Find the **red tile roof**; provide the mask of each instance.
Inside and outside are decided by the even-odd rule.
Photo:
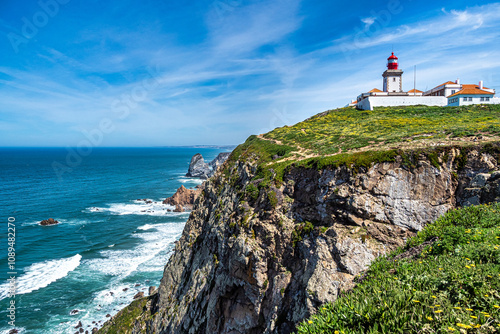
[[[422,93],[424,92],[419,90],[413,89],[407,92],[410,93],[414,93],[414,92],[418,93]]]
[[[370,89],[369,93],[376,92],[382,92],[382,91],[376,88],[375,88],[371,90]]]
[[[479,88],[479,86],[475,84],[463,84],[462,87],[462,89],[467,88]],[[483,89],[490,89],[488,88],[483,86]]]
[[[479,89],[478,86],[474,85],[462,85],[463,89],[449,96],[447,98],[460,95],[494,95],[494,93],[487,91]]]

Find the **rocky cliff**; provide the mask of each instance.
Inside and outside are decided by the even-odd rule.
[[[296,324],[326,302],[333,301],[344,291],[354,287],[353,278],[363,270],[378,256],[401,246],[411,236],[451,208],[497,197],[498,176],[488,173],[499,169],[500,147],[499,141],[481,139],[475,146],[470,138],[454,145],[440,145],[433,149],[426,141],[423,149],[388,149],[317,157],[301,147],[292,147],[276,139],[251,137],[245,144],[238,147],[214,176],[206,182],[204,190],[197,200],[174,252],[167,264],[157,293],[149,297],[139,316],[133,319],[132,333],[292,333]],[[301,133],[307,136],[309,130],[298,124]]]
[[[335,300],[342,291],[350,288],[354,277],[376,257],[401,245],[410,236],[470,195],[471,181],[479,174],[498,169],[498,153],[490,154],[478,147],[469,149],[451,148],[440,153],[437,165],[421,154],[410,169],[400,155],[394,161],[377,163],[365,169],[356,170],[344,166],[319,169],[293,166],[284,175],[281,185],[262,186],[263,179],[256,178],[258,171],[258,160],[232,161],[213,178],[209,180],[193,211],[165,269],[158,293],[154,296],[148,314],[154,314],[148,319],[137,320],[133,333],[291,333],[295,324],[324,303]]]

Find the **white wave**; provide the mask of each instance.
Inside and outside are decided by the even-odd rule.
[[[106,207],[92,207],[87,209],[88,211],[93,212],[107,212],[116,215],[149,215],[154,216],[177,215],[184,215],[187,213],[177,213],[172,211],[176,208],[170,205],[164,204],[160,201],[149,201],[137,200],[130,203],[113,203]]]
[[[195,185],[202,184],[205,180],[183,176],[178,178],[178,181],[182,183],[186,183]]]
[[[133,234],[133,236],[148,242],[141,242],[136,248],[125,250],[116,250],[112,249],[102,250],[99,254],[104,258],[90,259],[84,262],[92,270],[97,271],[103,274],[109,275],[126,277],[135,271],[148,272],[159,270],[161,271],[166,262],[168,255],[173,248],[173,242],[178,239],[182,232],[185,223],[167,223],[163,224],[156,224],[153,228]]]
[[[16,279],[16,284],[17,282],[16,295],[25,294],[45,287],[59,279],[60,279],[68,275],[68,273],[76,269],[80,264],[82,256],[78,254],[70,258],[44,261],[44,262],[34,264],[26,268],[24,274]],[[0,296],[0,301],[8,296],[9,282],[1,285]]]
[[[146,224],[146,225],[138,227],[139,230],[149,230],[155,228],[155,225],[150,224]]]

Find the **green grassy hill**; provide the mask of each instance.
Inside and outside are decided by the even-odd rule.
[[[304,321],[298,328],[298,333],[482,333],[500,332],[500,202],[495,204],[464,208],[451,211],[423,230],[407,243],[406,247],[375,261],[364,275],[358,278],[358,286],[332,304],[324,305],[317,314]]]
[[[351,108],[342,108],[323,112],[293,126],[285,126],[259,136],[250,136],[245,143],[236,148],[229,159],[236,160],[243,160],[249,157],[258,157],[260,166],[258,178],[280,181],[285,170],[293,164],[319,168],[330,166],[348,165],[356,168],[367,167],[374,162],[393,162],[396,156],[402,156],[406,164],[411,167],[416,157],[424,153],[437,166],[437,156],[447,148],[477,145],[488,145],[493,142],[500,142],[500,105],[474,105],[463,107],[430,107],[424,106],[376,108],[372,111],[362,111]]]
[[[328,155],[370,149],[384,149],[396,147],[407,147],[426,146],[430,143],[453,143],[465,137],[478,136],[495,137],[500,135],[500,105],[474,105],[466,107],[430,107],[426,106],[377,108],[373,111],[363,111],[350,108],[342,108],[319,114],[293,126],[278,128],[264,135],[263,138],[271,140],[294,147],[304,156]]]

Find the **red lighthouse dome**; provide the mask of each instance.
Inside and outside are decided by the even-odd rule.
[[[391,55],[388,59],[388,61],[387,68],[390,70],[397,70],[398,68],[398,58],[394,55],[393,51]]]

